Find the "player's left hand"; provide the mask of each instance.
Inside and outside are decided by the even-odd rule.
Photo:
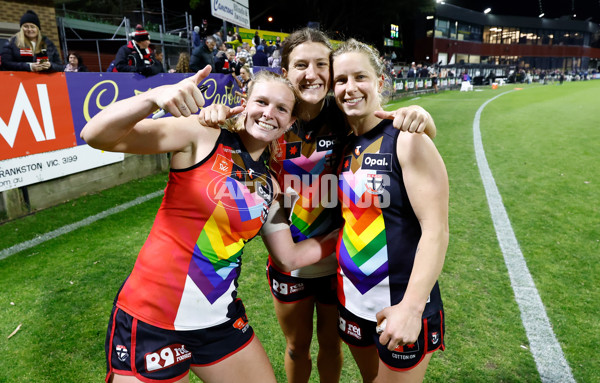
[[[417,105],[411,105],[411,106],[400,108],[394,111],[375,111],[375,116],[382,119],[388,119],[393,120],[393,124],[394,128],[404,131],[414,133],[423,133],[425,129],[432,121],[431,115],[423,108]]]
[[[379,340],[382,345],[387,345],[388,350],[392,351],[398,347],[416,342],[421,331],[422,323],[422,313],[404,308],[401,301],[399,304],[385,308],[376,314],[377,322],[383,329],[381,334]],[[384,320],[386,321],[385,326],[381,326]]]

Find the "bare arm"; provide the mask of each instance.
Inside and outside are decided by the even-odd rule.
[[[154,120],[145,118],[159,107],[178,117],[188,117],[197,112],[204,102],[201,92],[197,87],[198,83],[210,73],[210,66],[192,76],[174,85],[161,86],[137,96],[122,100],[109,106],[91,119],[81,132],[81,137],[91,146],[103,150],[143,154],[185,151],[196,141],[198,135],[209,129],[203,129],[195,117],[179,119],[173,117]]]
[[[235,72],[230,75],[233,77],[237,84],[240,89],[244,86],[242,84],[241,82],[237,76],[235,74]]]
[[[285,272],[289,272],[296,269],[313,264],[330,255],[335,252],[336,245],[339,231],[335,229],[333,232],[323,236],[313,238],[309,238],[297,243],[293,241],[288,221],[285,215],[284,209],[280,206],[279,201],[275,201],[272,205],[266,222],[261,233],[263,240],[272,259],[278,268]]]
[[[400,108],[392,112],[382,111],[376,111],[375,114],[378,118],[393,120],[393,124],[394,128],[407,132],[416,133],[425,133],[432,139],[434,139],[437,133],[437,129],[433,119],[429,113],[423,108],[417,105],[411,105],[411,106]]]
[[[381,344],[388,344],[388,349],[392,350],[399,344],[413,343],[421,330],[421,318],[429,295],[438,278],[443,266],[449,238],[448,219],[448,211],[449,191],[447,173],[442,159],[429,137],[420,135],[412,135],[401,132],[398,139],[397,151],[403,174],[404,181],[410,202],[421,226],[422,234],[417,247],[413,268],[403,300],[395,306],[386,308],[377,314],[378,324],[385,318],[387,322],[386,328],[380,338]]]

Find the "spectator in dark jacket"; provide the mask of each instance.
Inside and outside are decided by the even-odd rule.
[[[260,45],[261,45],[261,38],[258,31],[255,31],[255,34],[252,39],[252,46],[257,47]]]
[[[164,73],[165,71],[164,67],[165,67],[164,63],[163,62],[164,56],[163,49],[160,45],[156,46],[152,45],[150,46],[154,53],[157,62],[160,64],[161,68],[160,73]]]
[[[412,62],[407,74],[407,78],[416,78],[417,76],[416,70],[416,66],[414,62]]]
[[[137,25],[135,30],[132,35],[133,39],[127,44],[120,47],[115,58],[115,70],[119,72],[134,72],[139,73],[145,76],[150,76],[163,72],[162,64],[156,60],[154,53],[150,48],[150,38],[149,34],[141,25]]]
[[[64,66],[62,62],[56,46],[46,37],[41,34],[40,20],[35,12],[29,10],[20,18],[20,31],[15,34],[6,44],[2,49],[1,58],[1,66],[3,70],[18,71],[43,72],[58,72],[63,71]]]
[[[256,49],[256,53],[252,56],[253,66],[260,66],[267,67],[269,66],[268,61],[268,57],[264,52],[264,47],[263,45],[259,45]]]
[[[190,68],[194,73],[202,69],[207,65],[211,65],[213,74],[215,72],[215,68],[214,57],[212,53],[216,46],[216,42],[212,36],[208,36],[205,40],[204,44],[198,48],[194,49],[190,58]]]
[[[238,76],[242,65],[236,61],[235,51],[232,49],[227,49],[224,56],[222,58],[215,60],[215,72],[218,73],[228,74],[233,73]]]
[[[262,45],[266,46],[265,47],[265,52],[269,58],[270,57],[271,57],[276,49],[275,44],[274,46],[273,41],[269,40],[268,42],[264,42],[266,43]]]

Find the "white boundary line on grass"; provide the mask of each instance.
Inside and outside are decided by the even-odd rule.
[[[514,91],[512,90],[500,94],[488,100],[477,110],[473,124],[474,147],[478,166],[485,190],[493,222],[508,271],[515,298],[521,313],[521,317],[530,345],[530,349],[535,361],[542,383],[559,383],[575,382],[570,368],[553,331],[545,309],[530,273],[520,248],[487,161],[481,138],[480,127],[481,113],[488,103],[503,95]]]
[[[473,124],[474,147],[477,163],[485,190],[493,222],[501,250],[503,254],[517,303],[521,312],[521,317],[530,344],[530,348],[538,369],[542,382],[547,383],[562,382],[575,382],[572,373],[559,344],[553,332],[543,304],[530,274],[523,255],[521,251],[485,155],[481,138],[480,127],[481,114],[487,104],[499,97],[513,91],[512,90],[500,94],[488,100],[477,110]],[[87,225],[106,217],[140,204],[163,194],[162,190],[138,198],[72,224],[67,225],[38,237],[21,243],[0,251],[0,260]]]
[[[18,244],[0,251],[0,260],[1,260],[21,251],[31,248],[52,239],[75,230],[81,227],[86,226],[94,222],[111,215],[122,211],[162,195],[165,191],[161,190],[137,198],[131,201],[86,218],[82,220],[59,228],[30,240]]]

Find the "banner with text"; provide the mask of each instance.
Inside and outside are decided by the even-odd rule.
[[[24,72],[0,72],[0,82],[4,85],[0,99],[0,192],[60,177],[123,160],[124,154],[98,151],[89,147],[79,136],[84,126],[94,115],[114,102],[133,96],[162,85],[177,83],[192,74],[161,74],[147,78],[138,74],[126,73],[65,73],[43,74]],[[201,82],[209,87],[205,94],[206,105],[217,103],[232,106],[239,104],[239,97],[233,95],[238,88],[232,75],[212,74]]]
[[[211,0],[211,14],[215,17],[229,22],[235,25],[246,28],[250,28],[250,21],[248,0]]]

